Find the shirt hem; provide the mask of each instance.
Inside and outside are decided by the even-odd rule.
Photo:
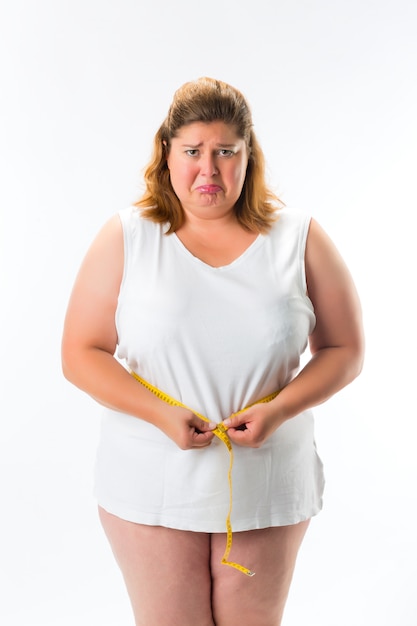
[[[194,532],[199,532],[215,534],[222,533],[226,533],[226,524],[224,519],[222,522],[202,523],[195,521],[181,519],[173,520],[160,514],[141,512],[123,506],[97,499],[98,506],[102,508],[107,512],[125,521],[151,526],[160,526],[173,529]],[[255,520],[252,519],[232,520],[232,532],[240,532],[275,527],[294,525],[307,520],[319,514],[323,507],[322,501],[311,508],[308,512],[295,511],[285,515],[281,514],[273,514],[259,518]]]

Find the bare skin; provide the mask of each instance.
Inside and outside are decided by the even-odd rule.
[[[224,536],[146,527],[121,520],[101,511],[102,522],[126,581],[138,625],[195,626],[197,614],[199,626],[279,626],[297,554],[308,523],[285,527],[234,533],[233,558],[257,570],[256,577],[247,579],[244,575],[219,564],[224,548]],[[104,226],[91,246],[80,269],[67,310],[62,345],[63,372],[67,378],[102,404],[154,424],[182,449],[203,448],[211,444],[215,425],[203,421],[187,409],[169,406],[135,381],[114,357],[117,341],[115,315],[124,262],[123,235],[119,219],[116,215]],[[360,373],[363,357],[363,336],[360,305],[350,274],[332,242],[313,219],[308,234],[305,262],[309,296],[316,312],[317,324],[309,339],[312,359],[272,402],[256,406],[238,415],[224,416],[229,436],[235,445],[257,448],[282,424],[304,410],[322,403],[353,380]],[[216,122],[209,124],[190,124],[172,140],[168,158],[173,186],[184,207],[185,222],[176,234],[189,251],[206,263],[216,267],[231,263],[251,245],[258,235],[243,229],[236,219],[234,206],[244,180],[247,161],[246,149],[232,128]]]
[[[237,533],[233,536],[233,553],[236,558],[249,564],[256,574],[250,578],[235,570],[221,564],[225,541],[224,534],[195,533],[158,527],[146,526],[124,521],[99,508],[101,522],[123,575],[134,613],[136,626],[147,626],[154,624],[161,626],[232,626],[280,626],[299,548],[308,526],[308,521],[296,525]]]

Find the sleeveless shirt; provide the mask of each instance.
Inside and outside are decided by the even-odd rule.
[[[165,235],[167,227],[144,219],[136,208],[131,207],[119,212],[123,230],[125,255],[123,275],[116,313],[118,339],[117,358],[144,379],[195,411],[218,423],[233,413],[283,387],[295,376],[315,323],[313,306],[307,295],[304,257],[310,218],[298,210],[286,208],[278,211],[279,218],[267,234],[258,236],[242,255],[226,266],[212,267],[191,254],[175,234]],[[111,513],[132,522],[203,532],[225,532],[225,519],[229,504],[229,488],[227,477],[229,458],[226,446],[216,437],[207,448],[183,451],[159,429],[144,420],[105,408],[97,452],[95,490],[99,505]],[[234,446],[232,527],[234,531],[293,524],[317,514],[321,508],[324,483],[322,464],[316,450],[312,411],[306,411],[284,423],[259,449]]]

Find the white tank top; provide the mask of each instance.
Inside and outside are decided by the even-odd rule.
[[[175,234],[165,235],[166,227],[142,218],[136,208],[130,208],[119,212],[124,234],[125,263],[116,316],[118,339],[117,357],[145,380],[214,422],[220,422],[234,412],[286,385],[295,375],[315,322],[313,306],[306,294],[304,259],[310,217],[293,209],[279,210],[279,218],[267,235],[260,235],[241,256],[226,266],[215,268],[192,256]],[[136,522],[204,532],[223,532],[229,499],[227,476],[228,451],[220,439],[201,450],[182,451],[157,428],[137,418],[106,409],[97,458],[96,489],[99,504],[115,515]],[[324,480],[321,463],[315,450],[312,413],[307,411],[286,422],[261,448],[252,449],[234,446],[233,495],[233,531],[296,523],[320,511]]]

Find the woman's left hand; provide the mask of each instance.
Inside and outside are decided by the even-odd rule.
[[[240,413],[232,415],[223,421],[223,425],[227,428],[227,433],[232,443],[246,447],[259,448],[275,431],[285,420],[280,418],[268,403],[262,404],[260,403],[251,407]]]

